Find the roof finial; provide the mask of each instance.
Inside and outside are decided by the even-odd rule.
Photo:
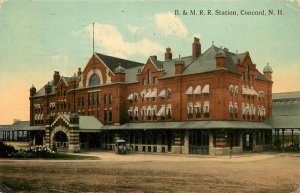
[[[179,58],[181,58],[180,54],[179,53]]]
[[[214,41],[212,41],[212,45],[214,45]]]
[[[269,66],[269,63],[267,61],[267,66]]]

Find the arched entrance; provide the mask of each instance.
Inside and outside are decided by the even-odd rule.
[[[53,144],[56,148],[61,149],[67,149],[68,147],[68,138],[66,133],[62,131],[59,131],[55,133],[53,137]]]

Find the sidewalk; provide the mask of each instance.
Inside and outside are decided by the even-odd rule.
[[[134,153],[126,155],[119,155],[114,152],[110,151],[111,152],[103,151],[84,151],[80,153],[76,153],[76,155],[89,156],[94,156],[98,157],[103,161],[127,161],[125,162],[132,161],[134,162],[139,161],[170,161],[174,162],[181,161],[205,161],[240,162],[247,162],[275,158],[280,156],[284,156],[284,154],[272,153],[273,152],[268,153],[264,152],[265,153],[249,153],[233,154],[231,158],[227,155],[225,156],[197,155],[193,154],[185,155],[180,154],[160,153]]]

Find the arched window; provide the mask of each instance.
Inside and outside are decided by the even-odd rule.
[[[93,74],[92,74],[89,80],[89,86],[95,86],[100,84],[100,80],[99,76],[95,73]]]
[[[148,84],[151,84],[151,70],[149,68],[148,73]]]

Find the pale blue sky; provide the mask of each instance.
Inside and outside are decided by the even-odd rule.
[[[38,89],[52,79],[53,71],[58,70],[63,76],[71,76],[79,67],[84,68],[92,53],[91,23],[95,22],[95,51],[106,54],[114,55],[141,62],[145,62],[150,55],[157,54],[159,59],[163,59],[165,47],[172,47],[173,57],[191,55],[191,45],[194,35],[200,36],[203,52],[214,42],[216,46],[228,47],[233,53],[237,50],[241,52],[249,51],[253,61],[261,72],[268,61],[274,70],[274,79],[273,91],[278,92],[300,90],[300,81],[299,74],[300,64],[299,60],[300,42],[300,0],[254,1],[154,1],[54,1],[26,1],[0,0],[0,98],[0,124],[11,122],[13,118],[29,120],[29,109],[28,90],[33,82]],[[239,11],[243,9],[248,10],[255,10],[282,9],[285,14],[284,16],[188,16],[174,16],[174,9],[184,10],[215,9]],[[10,112],[9,107],[14,107],[17,109]]]

